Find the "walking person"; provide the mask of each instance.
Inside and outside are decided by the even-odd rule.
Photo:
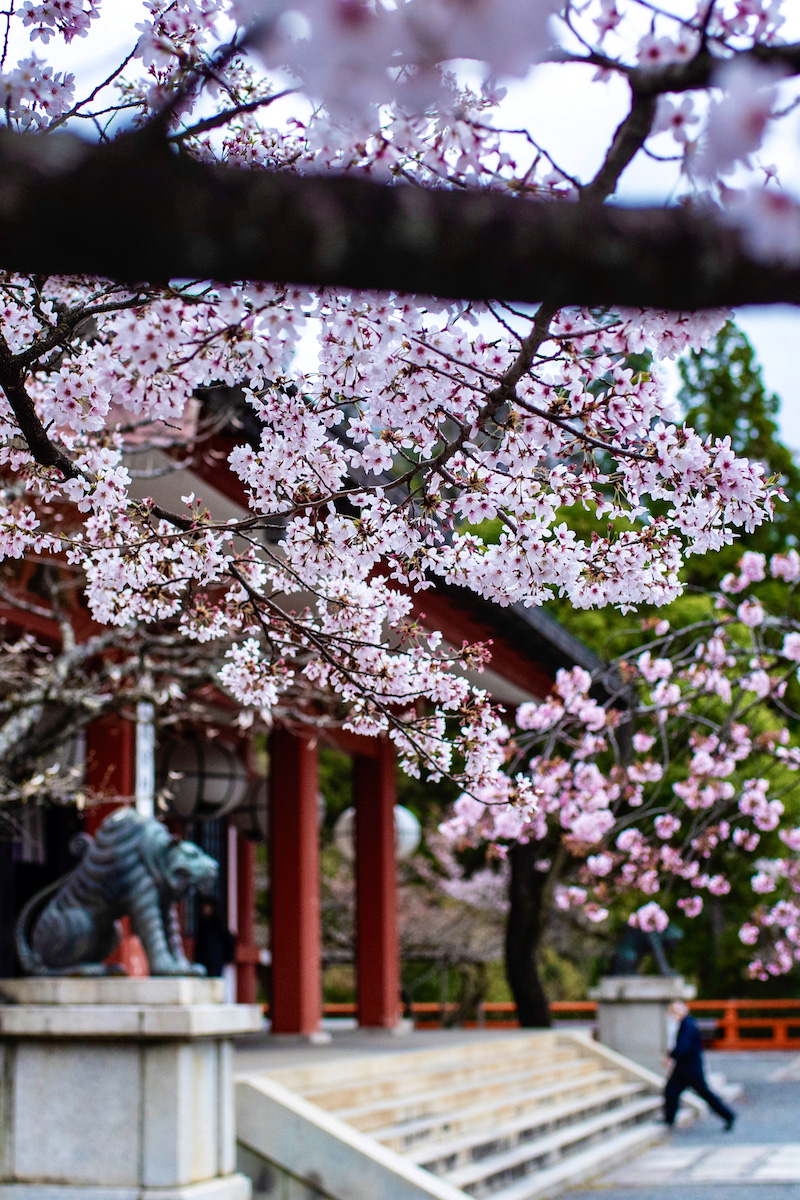
[[[708,1104],[712,1110],[722,1118],[726,1132],[732,1129],[736,1115],[709,1087],[705,1079],[700,1032],[696,1023],[689,1013],[688,1005],[680,1000],[674,1000],[669,1008],[669,1014],[678,1024],[675,1046],[667,1060],[674,1064],[665,1088],[665,1123],[671,1127],[674,1123],[681,1094],[686,1088],[690,1088]]]

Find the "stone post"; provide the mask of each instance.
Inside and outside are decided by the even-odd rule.
[[[653,976],[631,975],[603,977],[589,994],[597,1003],[597,1037],[600,1042],[652,1070],[660,1071],[662,1056],[669,1051],[670,1030],[668,1026],[668,1008],[673,1001],[679,999],[688,1001],[695,996],[697,990],[680,976]]]
[[[224,1004],[222,979],[101,977],[97,978],[33,978],[0,982],[0,1200],[249,1200],[251,1183],[235,1171],[235,1138],[233,1108],[233,1036],[261,1028],[261,1012],[256,1006]]]

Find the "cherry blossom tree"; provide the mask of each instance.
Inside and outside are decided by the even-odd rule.
[[[161,730],[181,729],[198,721],[218,730],[234,726],[237,708],[219,685],[218,675],[230,642],[222,637],[210,646],[188,641],[168,622],[133,622],[121,630],[114,627],[87,629],[72,603],[76,582],[70,573],[47,568],[35,595],[20,588],[18,579],[0,582],[0,600],[5,615],[0,643],[0,828],[13,827],[24,803],[76,804],[79,809],[109,797],[93,792],[76,749],[89,725],[114,713],[135,721],[140,704],[157,707]],[[290,714],[291,697],[284,697],[284,709]],[[32,632],[30,622],[47,632]]]
[[[664,931],[671,913],[689,920],[697,918],[710,898],[727,896],[743,871],[749,875],[752,915],[739,929],[739,938],[754,951],[750,971],[758,980],[789,971],[800,957],[800,878],[797,860],[800,751],[796,744],[800,616],[797,604],[800,558],[795,550],[767,558],[748,551],[695,618],[671,626],[669,620],[649,621],[640,648],[609,663],[592,676],[581,668],[560,672],[552,697],[541,705],[523,705],[517,713],[519,757],[525,760],[538,803],[531,814],[461,796],[444,830],[455,847],[487,841],[491,857],[509,858],[522,853],[536,859],[541,883],[534,896],[550,891],[561,909],[578,907],[591,922],[605,922],[613,905],[624,899],[632,924],[644,930]],[[543,1016],[534,967],[528,962],[518,966],[521,1013]],[[537,912],[538,938],[547,920]]]
[[[489,794],[514,813],[533,814],[538,801],[526,772],[504,772],[509,730],[487,696],[459,673],[486,660],[483,647],[448,648],[417,619],[422,593],[443,579],[503,604],[536,605],[557,594],[577,606],[663,604],[680,594],[683,556],[714,551],[771,517],[777,493],[760,466],[735,455],[727,438],[704,438],[677,424],[659,363],[711,338],[728,314],[700,306],[794,294],[798,242],[796,208],[755,160],[765,131],[787,111],[800,51],[782,38],[783,6],[774,2],[688,4],[673,16],[641,0],[559,4],[554,0],[488,0],[476,6],[421,0],[388,9],[359,0],[252,4],[227,0],[148,0],[123,62],[101,78],[79,82],[38,55],[102,28],[92,0],[27,1],[1,15],[0,73],[7,127],[0,142],[0,449],[6,486],[0,501],[0,554],[54,558],[84,573],[86,605],[98,627],[167,622],[200,647],[224,635],[232,641],[218,679],[242,707],[242,724],[272,720],[285,694],[325,695],[354,732],[392,737],[406,771],[458,777],[473,797]],[[546,61],[598,76],[592,89],[623,85],[629,104],[597,171],[585,179],[569,175],[526,128],[507,128],[501,80]],[[202,496],[202,456],[179,430],[199,394],[212,412],[218,389],[239,390],[257,431],[230,451],[227,466],[250,506],[245,516],[221,518]],[[172,451],[192,456],[198,485],[171,505],[132,487],[131,447],[154,422],[176,431]],[[684,205],[655,211],[607,205],[627,168],[642,156],[671,158]],[[489,544],[465,525],[499,517],[502,539]],[[633,372],[626,359],[644,348],[654,356],[653,372]],[[576,508],[595,514],[591,535],[569,527]]]

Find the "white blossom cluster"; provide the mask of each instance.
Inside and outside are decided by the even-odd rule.
[[[10,486],[0,500],[0,556],[59,554],[86,579],[85,598],[94,621],[124,627],[134,621],[176,620],[186,635],[203,643],[225,631],[236,639],[220,680],[252,717],[268,719],[288,688],[307,687],[310,715],[321,696],[342,706],[350,729],[393,737],[408,769],[461,775],[473,797],[502,793],[512,814],[535,806],[530,782],[503,772],[508,730],[486,695],[463,677],[486,660],[483,647],[448,648],[417,619],[425,590],[444,580],[501,604],[535,605],[562,595],[576,606],[662,604],[678,596],[684,556],[716,550],[770,517],[777,493],[759,465],[736,457],[728,439],[706,440],[675,421],[659,363],[713,336],[727,314],[533,308],[247,283],[221,287],[203,279],[134,289],[97,280],[0,276],[0,355],[16,369],[42,431],[62,455],[61,466],[36,460],[10,399],[0,401],[0,463],[27,487]],[[567,9],[552,0],[414,0],[389,8],[355,0],[245,6],[222,0],[148,0],[125,65],[76,99],[75,82],[32,56],[12,64],[9,37],[0,53],[0,82],[9,126],[50,130],[87,118],[108,139],[160,116],[184,154],[248,170],[334,171],[435,188],[477,186],[562,204],[579,201],[583,182],[568,177],[525,131],[504,133],[500,74],[521,73],[546,58],[585,63],[600,79],[689,63],[706,41],[721,61],[699,116],[691,93],[661,102],[651,135],[671,135],[685,157],[685,179],[720,200],[719,175],[753,157],[776,106],[776,72],[739,57],[751,45],[777,46],[782,14],[774,2],[699,4],[675,20],[635,0],[593,1]],[[227,464],[250,504],[247,518],[220,522],[205,507],[201,484],[174,511],[131,497],[135,446],[155,423],[187,453],[180,431],[198,395],[226,387],[243,396],[258,434],[231,449]],[[9,32],[42,42],[86,35],[99,11],[85,0],[53,0],[0,14]],[[486,64],[486,84],[466,87],[452,64],[470,58]],[[569,518],[579,511],[594,520],[590,534]],[[645,353],[650,366],[634,370],[630,355]]]

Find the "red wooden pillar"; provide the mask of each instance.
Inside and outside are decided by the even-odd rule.
[[[354,760],[354,790],[356,813],[357,992],[358,996],[358,1022],[361,1027],[392,1028],[400,1022],[400,973],[397,904],[397,873],[395,847],[394,808],[396,801],[395,761],[391,743],[381,740],[376,757],[356,756]]]
[[[133,802],[136,788],[136,724],[111,714],[94,722],[87,728],[86,743],[86,786],[109,799],[88,809],[86,813],[86,831],[92,835],[108,814],[118,807],[122,801]],[[122,920],[122,937],[119,945],[109,961],[124,967],[129,976],[145,976],[149,974],[147,959],[140,940],[130,932],[128,918]]]
[[[107,815],[120,805],[121,800],[132,801],[135,794],[136,736],[135,722],[124,720],[114,714],[100,719],[89,725],[86,734],[86,785],[94,792],[108,797],[108,801],[93,806],[86,811],[86,830],[92,835]]]
[[[317,757],[315,741],[279,728],[272,733],[270,753],[271,783],[270,844],[272,907],[271,942],[272,966],[272,991],[270,1009],[273,1033],[313,1036],[320,1031],[322,1004]]]
[[[257,999],[257,974],[258,950],[255,944],[255,910],[256,900],[255,877],[255,862],[256,848],[254,843],[238,833],[236,847],[236,889],[237,935],[235,960],[236,966],[236,998],[239,1003],[255,1003]]]

